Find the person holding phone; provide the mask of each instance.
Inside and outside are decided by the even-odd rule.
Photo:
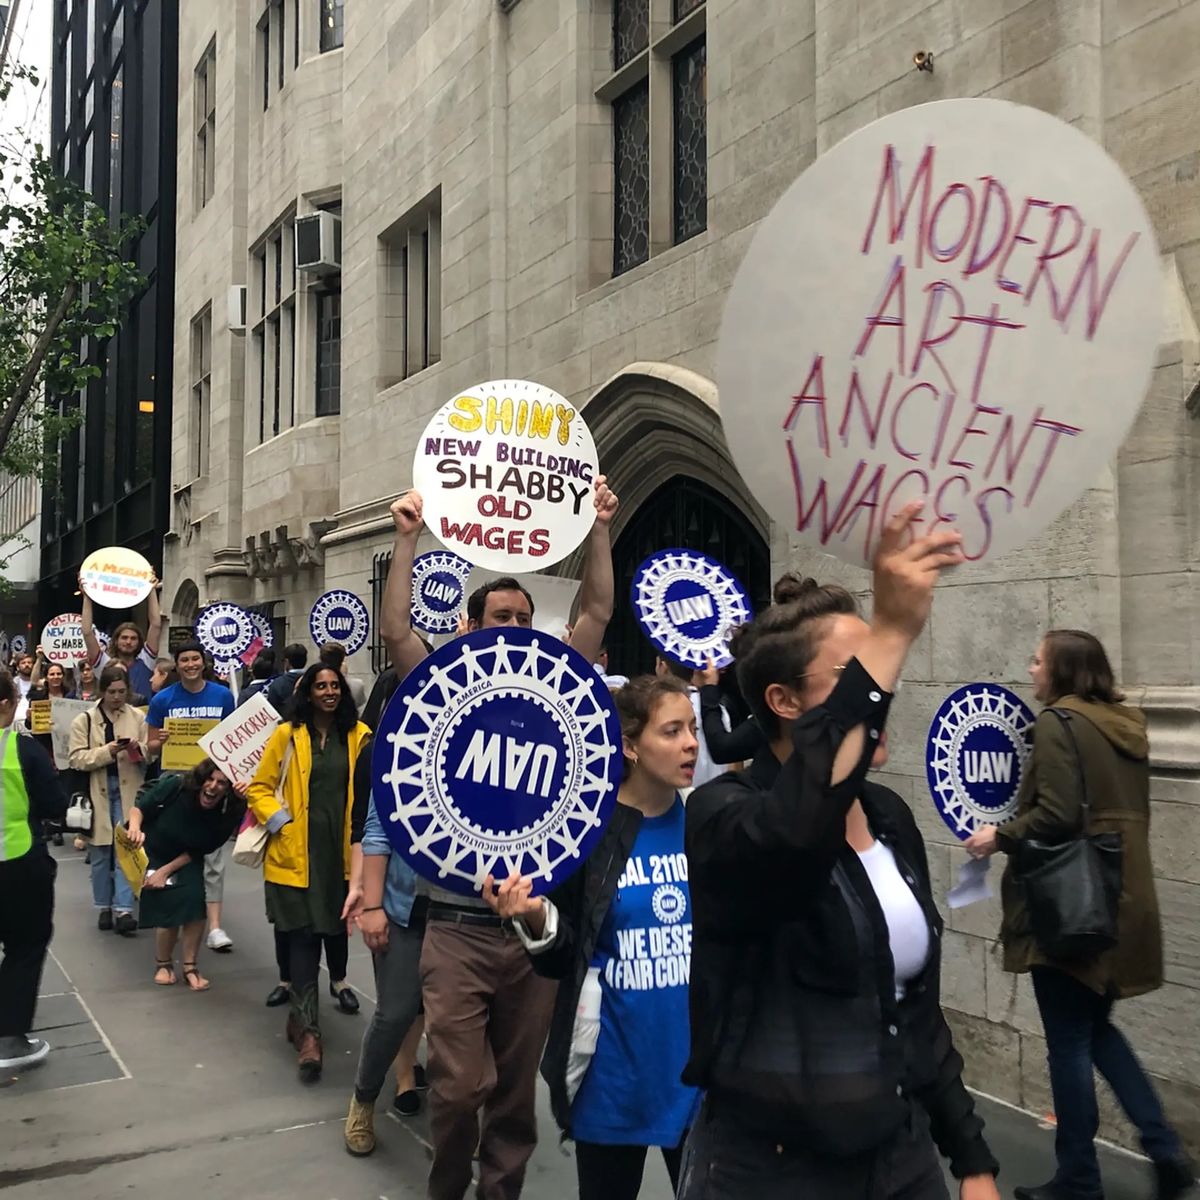
[[[123,667],[111,665],[102,670],[99,683],[100,701],[96,706],[78,715],[72,723],[69,738],[69,763],[73,770],[87,773],[94,816],[92,833],[89,839],[93,900],[98,913],[98,928],[103,931],[114,930],[122,936],[133,936],[138,929],[133,891],[116,861],[113,846],[113,828],[127,819],[146,777],[147,731],[143,714],[128,703],[128,675]]]

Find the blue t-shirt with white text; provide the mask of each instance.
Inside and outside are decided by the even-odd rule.
[[[700,1093],[679,1081],[689,1055],[688,985],[690,970],[692,927],[684,837],[685,809],[678,797],[670,810],[659,817],[644,819],[599,935],[592,966],[600,969],[601,1001],[600,1028],[596,1049],[572,1106],[572,1134],[577,1141],[614,1145],[677,1147],[694,1118]]]
[[[222,720],[234,711],[235,703],[233,695],[229,688],[207,680],[199,692],[189,692],[180,682],[160,691],[150,702],[146,720],[147,725],[161,729],[168,718],[197,718]]]

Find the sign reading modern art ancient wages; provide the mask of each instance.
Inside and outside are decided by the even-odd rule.
[[[897,112],[858,131],[818,159],[786,193],[759,228],[732,287],[722,326],[718,359],[723,425],[737,467],[768,514],[804,541],[856,565],[869,563],[886,519],[910,500],[925,501],[917,534],[950,525],[962,531],[964,556],[974,563],[1011,550],[1039,533],[1096,480],[1125,437],[1146,392],[1159,334],[1162,278],[1154,233],[1136,189],[1101,147],[1080,131],[1040,111],[994,100],[968,99],[933,103]]]
[[[414,487],[423,495],[425,524],[448,549],[479,566],[495,571],[539,570],[561,561],[583,541],[595,520],[592,496],[598,465],[594,440],[581,415],[558,394],[531,381],[508,380],[484,383],[458,394],[434,415],[419,442],[413,465]]]

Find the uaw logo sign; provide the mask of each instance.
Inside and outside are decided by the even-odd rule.
[[[1031,747],[1034,715],[1018,696],[999,685],[980,683],[965,685],[947,697],[936,714],[930,728],[927,749],[927,776],[934,802],[943,819],[956,836],[965,841],[979,826],[1001,824],[1015,814],[1018,790]]]
[[[194,629],[197,640],[203,648],[217,663],[235,663],[250,645],[257,632],[249,613],[238,605],[230,602],[217,602],[204,607],[197,616]]]
[[[393,847],[417,872],[434,883],[464,895],[476,895],[489,874],[501,881],[516,871],[533,879],[535,894],[551,890],[581,866],[597,842],[613,810],[622,769],[621,730],[610,692],[584,657],[547,634],[507,626],[475,632],[444,645],[407,675],[387,707],[375,738],[372,768],[375,804]]]
[[[252,610],[245,610],[254,628],[255,636],[261,643],[261,649],[270,649],[274,644],[274,637],[271,625],[267,618],[262,613]]]
[[[454,633],[457,627],[457,619],[465,604],[465,589],[473,565],[460,556],[448,551],[434,551],[419,556],[413,561],[411,623],[415,627],[431,634]]]
[[[704,554],[683,549],[670,549],[654,554],[639,566],[632,582],[631,597],[639,623],[655,647],[667,657],[694,668],[705,668],[711,658],[719,668],[732,662],[727,643],[732,631],[751,619],[751,603],[741,584],[722,564]]]
[[[313,641],[318,647],[330,642],[338,642],[344,646],[348,655],[353,655],[363,648],[369,638],[370,618],[366,606],[358,596],[346,590],[333,590],[319,597],[314,604],[310,614],[310,630]]]
[[[24,655],[27,651],[27,640],[25,635],[21,634],[17,634],[11,638],[11,650],[14,655]]]

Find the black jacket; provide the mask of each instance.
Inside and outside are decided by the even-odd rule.
[[[752,716],[740,721],[730,730],[725,730],[724,715],[729,710],[724,702],[720,688],[716,685],[705,685],[699,689],[702,727],[704,742],[711,760],[716,764],[741,763],[753,757],[765,744],[766,740],[761,728]]]
[[[934,905],[923,841],[908,807],[890,790],[864,781],[872,753],[886,720],[890,699],[854,660],[826,704],[807,714],[794,731],[794,753],[782,767],[769,748],[759,753],[748,771],[721,776],[693,792],[687,808],[687,842],[694,935],[690,995],[692,1052],[683,1081],[708,1090],[711,1108],[782,1144],[842,1157],[866,1153],[885,1144],[906,1123],[914,1099],[928,1111],[933,1137],[958,1177],[997,1170],[971,1098],[961,1080],[962,1063],[941,1010],[939,996],[941,922]],[[930,925],[930,958],[897,1002],[887,925],[864,867],[845,839],[845,817],[856,796],[861,798],[874,836],[891,848]],[[837,787],[830,784],[834,758],[846,733],[864,722],[870,733],[857,769]]]
[[[566,1086],[566,1074],[580,992],[598,942],[599,934],[617,889],[618,882],[632,852],[643,818],[640,810],[618,803],[603,835],[584,865],[548,896],[558,910],[559,920],[556,941],[546,951],[530,956],[535,972],[542,976],[560,981],[540,1073],[549,1086],[553,1115],[564,1136],[570,1137],[570,1107]]]

